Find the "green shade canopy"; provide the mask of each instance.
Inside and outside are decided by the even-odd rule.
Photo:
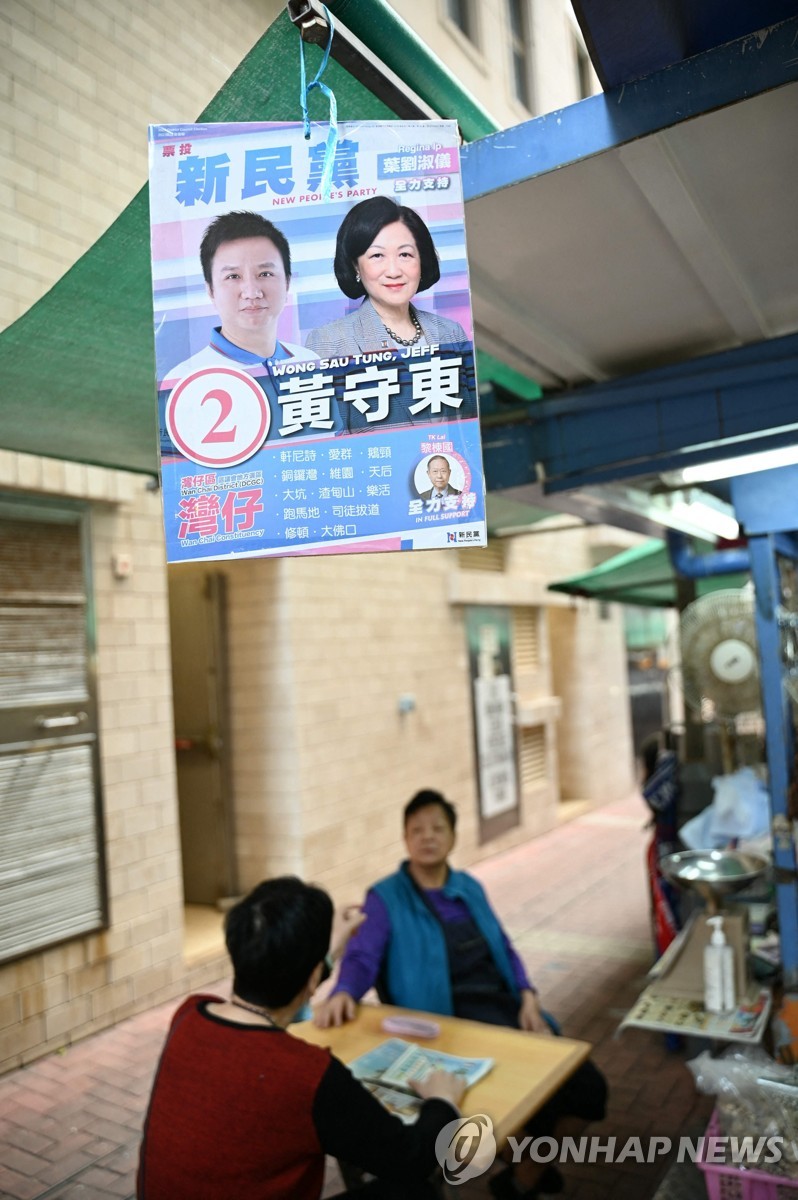
[[[540,399],[543,394],[542,389],[536,381],[524,375],[483,350],[477,348],[477,376],[480,386],[489,383],[501,388],[523,401],[532,401]]]
[[[155,373],[147,186],[143,187],[103,235],[44,296],[0,335],[0,381],[2,385],[0,448],[154,474],[158,469]],[[299,92],[299,34],[284,11],[264,34],[197,119],[202,122],[301,121]],[[409,30],[381,0],[369,0],[368,5],[348,0],[332,0],[330,7],[346,24],[350,17],[361,27],[369,10],[370,39],[363,28],[355,29],[363,41],[390,46],[394,58],[402,46],[415,60],[413,87],[446,117],[454,117],[467,95],[420,43],[408,49]],[[331,58],[323,77],[336,95],[339,120],[392,120],[395,113]],[[327,100],[315,89],[310,96],[310,116],[315,122],[328,120]],[[306,58],[311,79],[322,59],[319,47],[307,46]],[[474,137],[480,125],[478,106],[468,106]]]
[[[651,540],[616,555],[589,571],[549,585],[549,590],[645,607],[660,607],[677,606],[676,575],[665,544],[660,538]],[[748,575],[739,573],[712,576],[696,580],[697,596],[725,588],[740,588],[748,581]],[[709,543],[695,542],[696,547],[700,553],[714,549]]]
[[[510,498],[500,491],[486,494],[486,515],[488,531],[491,535],[511,532],[520,532],[538,524],[543,521],[558,518],[559,514],[551,509],[539,507]]]

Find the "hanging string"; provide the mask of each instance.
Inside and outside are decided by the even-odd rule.
[[[320,66],[314,78],[310,83],[306,83],[306,69],[304,53],[304,41],[300,38],[300,64],[301,86],[300,100],[304,122],[304,138],[310,140],[311,131],[308,107],[308,97],[313,88],[318,88],[329,99],[329,126],[320,186],[323,200],[329,202],[336,148],[338,140],[337,105],[333,91],[320,80],[328,62],[334,34],[334,23],[333,18],[326,6],[322,5],[329,27],[329,37]]]

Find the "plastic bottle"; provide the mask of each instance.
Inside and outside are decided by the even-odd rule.
[[[713,927],[710,942],[704,949],[704,1006],[706,1011],[712,1013],[723,1013],[733,1010],[736,1004],[734,977],[734,953],[732,947],[727,944],[723,931],[723,916],[716,916],[707,919],[707,924]]]
[[[722,950],[723,955],[722,962],[723,994],[724,1012],[731,1012],[736,1009],[737,1004],[735,963],[733,947],[725,942],[725,935]]]

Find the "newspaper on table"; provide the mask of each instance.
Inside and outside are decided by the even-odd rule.
[[[489,1072],[495,1061],[490,1058],[468,1058],[449,1054],[428,1048],[422,1048],[398,1038],[387,1040],[348,1064],[352,1074],[366,1086],[386,1108],[408,1124],[417,1118],[423,1100],[412,1090],[412,1083],[426,1078],[432,1071],[442,1069],[461,1076],[467,1087],[471,1086]]]
[[[679,996],[668,996],[655,992],[650,987],[645,989],[619,1026],[619,1030],[629,1027],[634,1027],[735,1042],[758,1042],[763,1035],[771,1009],[772,997],[769,988],[754,989],[739,1001],[734,1011],[722,1014],[714,1014],[706,1011],[702,1002]]]

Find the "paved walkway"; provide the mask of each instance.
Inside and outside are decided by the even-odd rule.
[[[651,959],[644,863],[644,807],[636,795],[601,808],[527,844],[483,862],[475,869],[513,936],[548,1007],[561,1020],[564,1034],[589,1040],[595,1045],[594,1059],[611,1081],[608,1118],[589,1132],[616,1138],[619,1147],[632,1137],[697,1135],[703,1132],[712,1106],[709,1098],[697,1096],[683,1055],[667,1053],[663,1037],[634,1029],[614,1037],[619,1020],[638,993]],[[6,1200],[128,1200],[133,1196],[138,1139],[152,1075],[174,1004],[170,1003],[0,1078],[0,1196]],[[651,1164],[566,1164],[566,1200],[651,1200],[667,1168],[667,1158]],[[480,1200],[488,1195],[484,1180],[459,1188],[457,1200]]]

